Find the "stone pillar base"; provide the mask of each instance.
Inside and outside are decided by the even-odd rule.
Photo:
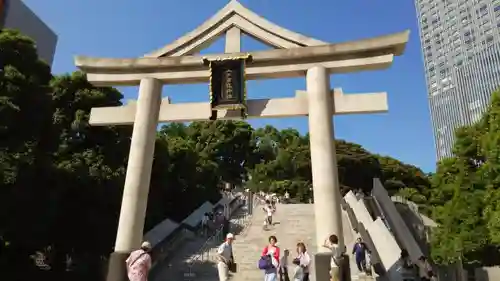
[[[330,270],[330,265],[332,256],[331,253],[318,253],[314,255],[314,259],[315,275],[316,281],[331,281]],[[348,256],[344,255],[341,261],[340,272],[339,277],[340,277],[339,281],[351,281],[350,265]]]
[[[126,264],[125,262],[129,255],[129,253],[114,252],[110,255],[106,281],[128,281],[128,278],[126,272]]]
[[[349,256],[344,254],[343,257],[341,264],[340,271],[340,281],[351,281],[351,276],[350,263]]]
[[[331,254],[329,253],[316,253],[314,256],[314,265],[315,275],[316,281],[330,281],[330,270]]]

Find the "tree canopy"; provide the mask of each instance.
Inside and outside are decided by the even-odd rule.
[[[131,136],[131,126],[90,127],[88,123],[90,108],[121,105],[122,94],[114,88],[92,86],[81,72],[52,76],[49,66],[39,60],[32,40],[13,30],[1,30],[0,35],[0,168],[0,271],[6,280],[103,280],[102,267],[114,244]],[[287,191],[298,201],[306,202],[312,197],[309,143],[309,136],[292,129],[279,130],[270,126],[254,129],[244,121],[207,121],[164,125],[157,134],[146,221],[145,232],[166,218],[181,221],[206,200],[217,201],[220,197],[221,183],[246,184],[252,189],[269,191],[281,194]],[[391,193],[404,193],[425,203],[429,185],[425,174],[419,169],[389,157],[372,154],[359,145],[337,139],[336,143],[339,166],[339,174],[343,192],[354,189],[370,192],[373,177],[381,177],[389,187]],[[38,251],[47,256],[50,267],[43,270],[36,266],[33,260]],[[500,206],[492,206],[487,215],[492,217],[500,210]],[[73,269],[67,272],[65,262],[69,256],[73,262]],[[492,232],[500,226],[493,222],[485,227]]]
[[[490,106],[479,121],[473,125],[460,128],[456,132],[456,138],[453,150],[454,156],[440,161],[436,172],[432,177],[431,200],[433,216],[440,225],[434,232],[432,236],[433,247],[432,251],[434,259],[440,263],[449,264],[460,260],[468,264],[496,265],[500,264],[500,192],[499,188],[500,178],[500,92],[496,91],[492,96]]]

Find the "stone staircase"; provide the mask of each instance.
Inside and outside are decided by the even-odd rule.
[[[295,254],[295,247],[298,242],[304,242],[308,248],[308,252],[313,256],[316,252],[316,245],[314,209],[312,204],[279,204],[273,220],[275,225],[265,232],[263,228],[264,214],[260,206],[256,206],[253,217],[247,217],[247,210],[243,207],[234,214],[231,221],[231,231],[237,236],[233,246],[233,250],[238,267],[238,272],[231,277],[231,281],[263,281],[263,272],[257,268],[257,263],[263,248],[267,245],[268,238],[271,234],[278,238],[278,244],[282,250],[289,249],[293,258]],[[218,281],[218,275],[215,260],[216,248],[221,242],[220,238],[208,243],[203,238],[193,238],[182,248],[178,251],[168,264],[163,265],[161,271],[150,280],[155,281],[173,280],[178,281]],[[347,214],[343,212],[344,239],[349,253],[357,236],[352,229]],[[363,275],[358,275],[354,259],[350,254],[351,275],[352,281],[371,281],[376,280],[371,277]],[[311,280],[316,281],[312,269]],[[203,251],[199,251],[203,247]]]
[[[304,242],[308,248],[308,252],[312,255],[316,253],[316,241],[315,230],[314,209],[312,204],[281,204],[277,206],[277,211],[273,219],[276,224],[267,231],[263,230],[264,213],[258,208],[255,210],[249,226],[244,235],[238,236],[234,243],[233,250],[238,267],[238,272],[233,276],[232,280],[237,281],[259,281],[263,280],[263,272],[257,268],[257,263],[263,248],[267,245],[268,237],[272,235],[276,236],[278,240],[278,244],[282,250],[289,249],[292,257],[295,255],[295,247],[298,242]],[[343,212],[344,238],[349,253],[356,238],[356,234],[352,229],[347,214]],[[356,266],[352,256],[350,261],[352,280],[373,281],[372,277],[362,275],[358,276]],[[313,273],[310,279],[315,280]]]
[[[205,237],[194,237],[189,239],[183,247],[179,249],[167,263],[161,265],[160,271],[149,279],[152,281],[165,281],[169,280],[180,281],[202,280],[207,281],[218,281],[218,275],[215,260],[216,248],[222,243],[223,239],[222,235],[218,235],[208,239]],[[243,230],[245,222],[247,218],[247,212],[246,207],[242,207],[235,212],[231,218],[231,232],[234,232],[236,235]]]

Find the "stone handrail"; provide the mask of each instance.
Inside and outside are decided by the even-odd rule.
[[[400,247],[406,249],[409,253],[412,262],[416,263],[419,257],[423,255],[422,249],[413,236],[412,233],[408,227],[385,189],[379,179],[374,179],[374,186],[372,192],[373,196],[377,202],[386,220],[385,222],[389,225],[392,233],[400,245]]]
[[[407,205],[410,210],[415,214],[422,224],[424,224],[424,221],[420,212],[417,204],[401,196],[391,196],[391,200],[394,202],[395,202]]]
[[[181,223],[177,223],[169,219],[163,221],[157,225],[144,236],[144,240],[150,241],[153,247],[151,252],[152,258],[152,266],[150,275],[154,275],[160,264],[169,259],[169,255],[182,245],[189,236],[195,235],[201,227],[201,223],[204,213],[208,211],[213,211],[224,206],[225,203],[231,206],[240,198],[241,194],[231,194],[220,200],[214,205],[207,201],[194,211]]]
[[[385,275],[389,281],[400,280],[400,274],[397,272],[396,265],[399,259],[400,249],[395,239],[389,231],[380,217],[376,218],[373,218],[366,206],[363,198],[356,197],[353,192],[349,191],[344,197],[345,200],[348,206],[347,210],[348,214],[352,211],[352,218],[357,221],[358,232],[365,241],[372,252],[372,264],[374,272],[380,275]]]
[[[370,235],[363,224],[363,223],[359,222],[352,208],[344,197],[341,203],[342,207],[346,212],[348,216],[352,229],[360,236],[367,245],[370,252],[370,258],[372,268],[372,272],[374,272],[379,275],[383,275],[384,273],[379,264],[381,264],[381,259],[372,239],[371,239]]]
[[[219,227],[213,235],[208,238],[205,242],[187,262],[188,266],[187,272],[185,274],[185,278],[195,278],[194,268],[196,265],[201,264],[208,261],[214,261],[215,255],[211,255],[211,253],[219,243],[220,243],[224,240],[222,227]],[[232,200],[230,204],[230,215],[231,215],[240,208],[243,207],[243,200],[240,200],[241,196],[238,196]],[[244,217],[239,219],[235,224],[241,224],[245,229],[246,225],[245,222],[249,217],[248,213],[245,213]]]

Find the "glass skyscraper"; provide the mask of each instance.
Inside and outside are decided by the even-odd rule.
[[[478,120],[489,104],[491,93],[500,87],[500,0],[415,0],[421,43],[423,54],[427,87],[436,151],[438,160],[452,155],[452,149],[454,142],[454,132],[457,127],[472,124]]]

